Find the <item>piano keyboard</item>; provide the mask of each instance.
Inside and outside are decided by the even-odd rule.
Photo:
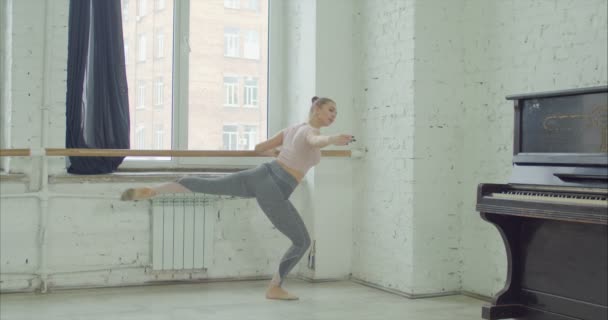
[[[556,203],[573,204],[608,207],[608,195],[592,195],[570,194],[528,191],[503,191],[499,193],[492,193],[491,198],[501,199],[527,201],[532,201]]]

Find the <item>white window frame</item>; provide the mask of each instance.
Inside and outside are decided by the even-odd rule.
[[[177,150],[188,150],[188,129],[189,121],[188,117],[189,57],[189,45],[190,5],[188,0],[182,1],[174,1],[173,56],[174,65],[172,86],[173,90],[171,97],[173,106],[171,144],[170,149]],[[268,111],[267,136],[270,137],[281,130],[285,125],[282,121],[283,106],[281,102],[284,98],[283,94],[284,78],[283,72],[284,52],[282,36],[282,29],[284,25],[284,19],[282,14],[285,5],[283,0],[269,0],[268,64],[267,103]],[[120,166],[125,169],[134,168],[215,168],[219,169],[248,168],[255,166],[269,160],[263,157],[174,157],[167,160],[161,161],[148,160],[142,161],[137,158],[129,158]]]

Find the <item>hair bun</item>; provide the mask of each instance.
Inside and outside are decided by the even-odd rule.
[[[314,98],[313,96],[311,100],[312,102],[313,103],[314,103],[320,98],[316,96],[314,96]]]

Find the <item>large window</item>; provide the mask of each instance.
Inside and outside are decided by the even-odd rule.
[[[123,9],[123,31],[125,39],[125,54],[130,103],[131,133],[131,146],[142,149],[211,150],[252,150],[256,144],[267,138],[269,116],[279,118],[268,113],[268,43],[269,19],[268,0],[122,0]],[[216,158],[164,158],[175,164],[225,164],[231,162]],[[127,158],[126,165],[163,165],[158,159]],[[130,13],[131,19],[125,17]]]

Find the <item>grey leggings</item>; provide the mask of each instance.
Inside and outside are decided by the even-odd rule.
[[[311,243],[310,237],[303,221],[296,209],[288,199],[297,185],[297,180],[281,167],[276,160],[250,169],[218,178],[184,177],[176,182],[193,192],[220,195],[229,195],[247,198],[255,197],[259,205],[276,228],[291,240],[292,244],[280,261],[278,272],[280,279],[279,286],[283,280],[303,256]]]

